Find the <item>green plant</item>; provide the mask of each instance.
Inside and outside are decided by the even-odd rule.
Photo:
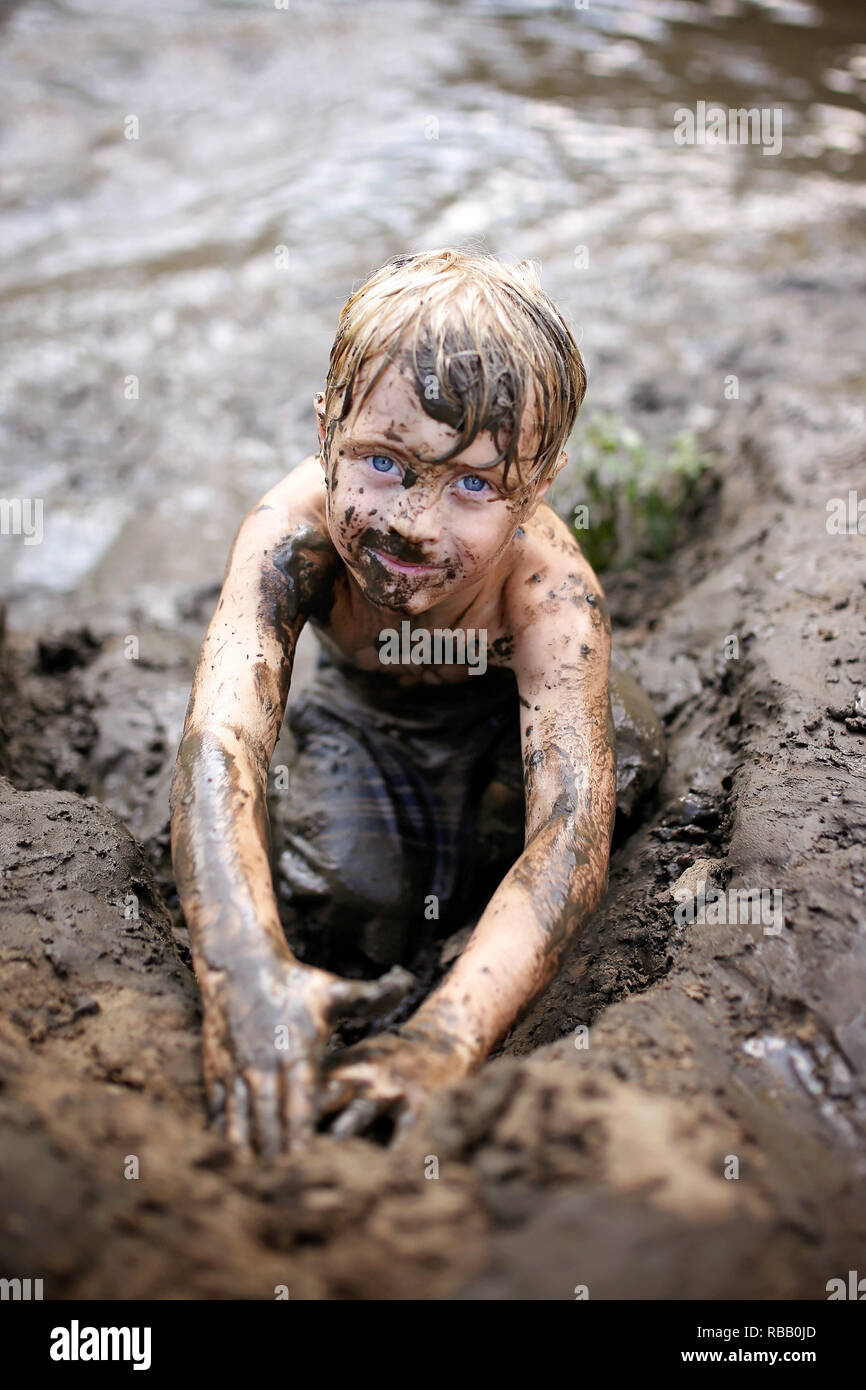
[[[590,418],[576,447],[570,446],[570,460],[552,488],[553,505],[572,526],[583,551],[595,569],[602,570],[613,565],[629,567],[642,557],[663,558],[680,540],[692,516],[706,498],[707,484],[712,477],[709,458],[700,452],[694,434],[683,431],[672,438],[664,454],[651,449],[638,431],[612,413],[598,412]]]

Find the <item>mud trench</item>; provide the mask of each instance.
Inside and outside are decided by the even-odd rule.
[[[193,593],[175,628],[144,630],[137,661],[128,659],[123,633],[81,629],[33,636],[9,629],[3,647],[0,1114],[4,1131],[0,1253],[3,1265],[44,1281],[46,1298],[271,1298],[280,1284],[295,1298],[567,1298],[584,1285],[592,1298],[825,1298],[826,1281],[863,1265],[866,1102],[866,844],[863,537],[828,534],[823,501],[862,483],[862,411],[837,400],[770,387],[710,441],[725,457],[722,485],[683,549],[655,569],[605,579],[619,643],[665,718],[670,762],[657,796],[614,847],[608,896],[551,984],[478,1075],[440,1095],[409,1148],[399,1154],[365,1140],[328,1141],[271,1166],[237,1164],[206,1125],[199,1062],[200,1009],[169,864],[167,791],[194,660],[217,591]],[[723,892],[721,921],[677,921],[673,886]],[[763,889],[774,910],[758,920],[725,921],[733,892]]]

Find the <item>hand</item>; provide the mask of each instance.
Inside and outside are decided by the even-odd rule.
[[[358,1135],[381,1115],[390,1114],[396,1121],[394,1139],[400,1142],[425,1109],[433,1091],[466,1075],[470,1069],[467,1057],[448,1040],[434,1036],[411,1037],[407,1026],[407,1035],[385,1034],[364,1039],[333,1059],[329,1069],[329,1080],[324,1089],[321,1111],[323,1115],[343,1110],[328,1132],[336,1138]]]
[[[198,973],[203,999],[203,1068],[210,1109],[234,1149],[248,1153],[255,1147],[268,1157],[310,1141],[317,1120],[322,1061],[332,1029],[341,1017],[363,1018],[394,1007],[416,981],[408,971],[396,966],[376,982],[350,981],[323,970],[304,966],[270,946],[250,950],[232,960],[231,970],[203,968]]]

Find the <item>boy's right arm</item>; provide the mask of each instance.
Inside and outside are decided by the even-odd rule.
[[[263,497],[241,523],[229,556],[219,603],[206,633],[194,678],[170,793],[172,861],[203,1001],[203,1068],[211,1110],[225,1121],[228,1140],[239,1149],[254,1145],[271,1154],[308,1138],[315,1124],[321,1058],[335,1020],[345,1012],[372,1013],[396,1001],[410,980],[403,971],[370,983],[350,981],[299,963],[291,953],[281,925],[271,876],[266,798],[268,770],[285,711],[297,638],[308,615],[327,606],[340,563],[308,500],[317,478],[306,462]]]

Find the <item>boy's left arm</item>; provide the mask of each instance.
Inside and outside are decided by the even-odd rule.
[[[325,1108],[345,1110],[331,1130],[338,1135],[357,1133],[385,1109],[395,1112],[406,1127],[423,1107],[431,1091],[477,1068],[527,1004],[548,984],[581,926],[597,906],[607,886],[609,853],[615,813],[615,745],[609,698],[610,627],[604,597],[594,573],[577,547],[567,546],[531,587],[538,595],[514,614],[515,642],[513,663],[520,699],[526,814],[526,847],[489,902],[460,958],[442,983],[398,1032],[365,1039],[337,1061]]]

